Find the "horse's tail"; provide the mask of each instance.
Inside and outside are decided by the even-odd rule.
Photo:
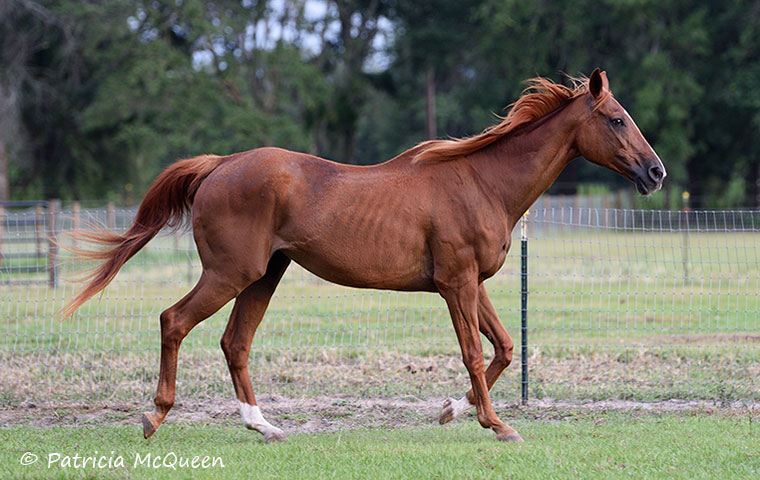
[[[153,181],[141,203],[137,214],[130,228],[122,235],[102,230],[94,232],[75,231],[72,236],[105,247],[97,250],[71,249],[74,253],[86,257],[105,261],[88,276],[89,281],[83,290],[65,305],[61,312],[64,318],[69,317],[85,302],[94,295],[104,289],[113,279],[121,267],[142,248],[167,224],[175,228],[180,226],[184,217],[190,210],[196,192],[203,180],[227,158],[213,155],[204,155],[198,157],[182,160],[171,165]]]

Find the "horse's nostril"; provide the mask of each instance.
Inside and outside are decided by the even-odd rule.
[[[658,166],[654,166],[649,168],[649,175],[653,181],[660,181],[663,177],[663,170]]]

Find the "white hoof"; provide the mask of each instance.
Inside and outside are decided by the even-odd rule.
[[[263,434],[266,442],[278,441],[282,441],[287,438],[284,432],[280,429],[275,427],[265,420],[258,406],[253,406],[247,403],[239,402],[240,411],[243,422],[246,428],[258,431],[259,433]]]
[[[442,425],[447,423],[471,408],[475,407],[467,400],[466,396],[465,396],[458,400],[450,398],[444,401],[442,412],[438,422]]]

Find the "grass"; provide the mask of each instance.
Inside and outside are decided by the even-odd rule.
[[[565,412],[555,416],[536,420],[519,416],[508,421],[527,441],[522,444],[505,444],[496,441],[493,434],[480,428],[473,419],[442,428],[437,426],[389,429],[361,429],[328,433],[291,435],[287,443],[269,445],[262,443],[260,436],[237,426],[166,425],[149,441],[142,440],[138,427],[35,428],[17,427],[0,430],[0,477],[5,478],[269,478],[324,479],[328,478],[377,479],[407,478],[472,479],[509,478],[539,479],[588,478],[681,478],[685,479],[718,478],[757,478],[760,473],[760,427],[752,412],[711,414],[703,412],[645,415],[634,412]],[[134,466],[136,455],[173,458],[171,452],[181,457],[206,456],[220,458],[224,466],[201,469]],[[48,468],[48,456],[53,452],[63,456],[103,456],[114,459],[123,457],[125,466],[110,468],[63,468],[60,461]],[[26,451],[40,457],[33,466],[21,466],[20,459]]]
[[[0,478],[717,478],[758,478],[760,474],[760,433],[756,411],[695,411],[649,414],[615,411],[509,409],[501,415],[525,437],[525,445],[500,444],[472,418],[445,427],[427,426],[431,419],[407,409],[375,410],[371,423],[362,404],[335,397],[335,411],[317,415],[323,424],[384,426],[313,434],[293,434],[286,444],[265,445],[258,435],[211,414],[206,425],[174,420],[189,409],[181,407],[150,441],[141,439],[139,426],[123,426],[135,409],[149,406],[158,373],[158,314],[192,287],[200,265],[188,237],[159,237],[125,266],[110,288],[84,306],[74,318],[61,323],[55,313],[79,286],[70,280],[83,272],[81,265],[65,265],[59,289],[46,287],[46,273],[12,273],[32,261],[19,256],[9,257],[0,269],[0,404],[17,419],[13,427],[0,429]],[[658,400],[671,398],[724,401],[760,399],[760,253],[757,232],[695,232],[686,239],[681,232],[657,231],[620,232],[562,228],[533,232],[529,248],[530,398]],[[250,362],[255,391],[299,398],[349,394],[355,398],[426,398],[463,394],[469,383],[444,303],[437,295],[352,289],[326,284],[293,264],[281,284],[254,341]],[[180,352],[178,403],[197,398],[232,399],[234,395],[218,344],[231,304],[190,333]],[[519,345],[519,244],[515,243],[502,271],[486,284],[504,323]],[[135,455],[165,456],[171,452],[186,458],[205,455],[221,458],[226,467],[203,470],[134,467]],[[45,467],[48,453],[93,455],[124,456],[126,466],[109,469]],[[519,392],[519,365],[513,363],[492,390],[494,400],[515,399]],[[312,410],[283,410],[269,419],[275,423],[304,425],[315,417]],[[48,408],[77,427],[32,428]],[[115,406],[104,415],[87,417],[100,398]],[[26,450],[40,456],[40,463],[23,467],[19,461]],[[36,246],[16,243],[3,246],[16,253]],[[82,407],[67,407],[69,399]]]
[[[614,232],[603,230],[538,231],[529,246],[529,311],[531,395],[579,399],[616,398],[654,400],[671,397],[705,399],[760,399],[760,271],[757,233],[698,232],[690,235],[686,249],[682,232]],[[286,395],[321,392],[379,395],[410,394],[437,395],[461,390],[467,383],[445,304],[438,295],[353,289],[327,284],[294,264],[287,272],[254,339],[250,370],[257,388]],[[160,341],[158,314],[192,288],[200,264],[189,237],[159,237],[125,266],[108,290],[83,306],[76,316],[61,323],[56,312],[79,286],[70,280],[83,272],[81,265],[65,265],[59,289],[48,289],[42,272],[39,285],[2,285],[0,297],[0,398],[11,401],[51,394],[73,399],[109,395],[128,397],[150,395],[156,379]],[[180,355],[180,392],[190,395],[230,393],[229,380],[218,343],[231,309],[231,303],[188,335]],[[502,271],[486,283],[493,302],[517,344],[520,330],[519,245],[515,242]],[[518,372],[514,365],[499,383],[495,395],[514,395]],[[0,283],[12,280],[3,272]]]

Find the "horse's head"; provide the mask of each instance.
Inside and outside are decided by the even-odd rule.
[[[655,192],[661,188],[666,172],[663,163],[644,137],[630,115],[615,99],[610,92],[606,73],[596,68],[589,78],[587,100],[588,116],[582,121],[576,136],[576,146],[581,155],[590,161],[613,170],[633,182],[639,193],[647,195]]]

